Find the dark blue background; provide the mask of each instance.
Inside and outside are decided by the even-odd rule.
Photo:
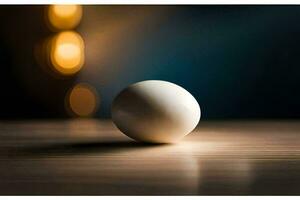
[[[1,42],[0,57],[2,72],[2,78],[1,83],[5,90],[0,101],[2,108],[1,117],[66,117],[63,107],[63,96],[71,85],[77,82],[88,82],[98,90],[101,100],[101,105],[97,117],[110,117],[110,105],[115,95],[123,88],[132,83],[148,79],[158,79],[170,81],[182,86],[195,96],[200,103],[204,119],[257,118],[300,118],[300,96],[299,92],[300,80],[300,7],[296,6],[84,6],[84,17],[78,30],[86,42],[86,63],[83,70],[75,78],[59,79],[51,79],[42,70],[38,71],[34,58],[30,53],[39,38],[44,38],[49,34],[42,25],[42,6],[1,6],[0,29]],[[40,90],[32,89],[33,85],[38,86]],[[34,81],[31,77],[40,77]],[[13,92],[18,90],[18,96]]]
[[[130,59],[123,63],[120,72],[117,77],[110,84],[99,86],[104,95],[100,115],[109,116],[109,106],[112,99],[124,86],[134,82],[146,79],[158,79],[171,81],[184,87],[194,95],[201,105],[203,117],[208,119],[219,118],[298,118],[300,114],[300,97],[299,93],[300,79],[300,6],[175,6],[167,9],[169,13],[168,17],[163,19],[160,23],[153,25],[147,23],[140,27],[140,31],[135,38],[136,46],[133,54]]]

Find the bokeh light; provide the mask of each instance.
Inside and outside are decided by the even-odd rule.
[[[76,27],[79,23],[81,19],[82,15],[82,7],[79,5],[50,5],[48,9],[48,17],[49,23],[51,28],[55,30],[61,30],[72,29]]]
[[[74,116],[85,117],[90,117],[94,115],[97,110],[99,105],[99,96],[96,91],[93,87],[89,85],[84,83],[79,83],[81,84],[78,84],[69,91],[66,97],[66,108],[69,113]]]
[[[51,44],[50,60],[55,70],[64,75],[73,74],[79,71],[82,67],[84,63],[84,44],[83,40],[80,35],[75,32],[71,31],[66,31],[58,34],[52,39]]]

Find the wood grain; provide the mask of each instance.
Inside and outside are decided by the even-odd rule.
[[[90,120],[64,120],[40,121],[0,121],[0,194],[5,195],[129,195],[258,195],[300,195],[300,121],[223,121],[201,122],[195,131],[178,144],[166,145],[152,145],[135,142],[118,131],[110,121]]]

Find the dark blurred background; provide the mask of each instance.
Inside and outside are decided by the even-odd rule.
[[[300,96],[299,92],[300,82],[300,6],[294,6],[110,6],[106,5],[66,7],[57,8],[49,6],[0,6],[0,66],[1,78],[0,119],[37,118],[92,117],[110,118],[110,105],[115,95],[129,84],[147,79],[159,79],[173,82],[187,89],[200,103],[203,119],[262,118],[300,118]],[[67,35],[66,43],[61,42],[62,34],[69,31],[79,37],[80,45],[68,41],[73,35]],[[65,16],[54,16],[61,11]],[[75,62],[78,56],[80,61]]]

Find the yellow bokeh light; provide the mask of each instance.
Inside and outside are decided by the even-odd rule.
[[[73,44],[69,44],[67,43],[65,44],[59,44],[54,52],[54,57],[57,58],[57,64],[67,69],[76,67],[79,62],[80,57],[80,53],[81,51],[79,46]]]
[[[83,40],[80,36],[80,35],[74,32],[70,31],[65,31],[67,32],[62,32],[55,36],[52,41],[51,43],[51,47],[50,58],[52,64],[56,71],[65,75],[77,73],[82,67],[84,62],[84,44]]]
[[[81,117],[89,117],[93,115],[97,110],[99,102],[99,97],[95,89],[91,86],[90,85],[81,83],[77,85],[71,89],[67,96],[67,110],[71,111],[71,114],[74,115]]]
[[[51,28],[53,28],[56,30],[61,30],[72,29],[76,27],[79,23],[81,19],[82,15],[82,7],[79,5],[50,5],[48,9],[48,17]]]

